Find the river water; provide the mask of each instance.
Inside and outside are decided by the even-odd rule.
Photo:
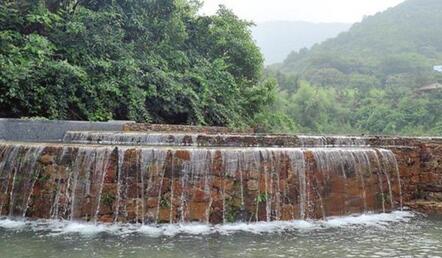
[[[194,224],[153,226],[131,225],[98,225],[69,222],[39,220],[39,221],[20,220],[5,218],[0,218],[0,258],[17,257],[140,257],[341,257],[442,257],[442,218],[429,217],[414,213],[397,211],[389,214],[377,214],[330,218],[325,221],[300,221],[247,224],[231,224],[212,226]]]

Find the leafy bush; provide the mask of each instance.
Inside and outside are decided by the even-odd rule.
[[[94,1],[50,0],[16,1],[4,0],[0,5],[0,117],[32,117],[37,116],[53,119],[104,120],[112,119],[144,121],[163,123],[178,123],[212,125],[245,126],[253,122],[255,115],[266,108],[271,101],[274,84],[262,81],[263,58],[252,40],[248,22],[239,19],[229,10],[222,6],[214,16],[201,16],[197,14],[200,4],[195,1],[180,0]]]

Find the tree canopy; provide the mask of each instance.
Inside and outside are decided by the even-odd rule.
[[[263,59],[252,39],[249,28],[251,24],[238,18],[229,10],[222,6],[214,16],[202,16],[197,13],[201,5],[198,1],[176,0],[29,0],[25,1],[5,0],[0,3],[0,117],[27,117],[38,116],[53,119],[98,120],[118,119],[165,123],[242,126],[250,123],[273,99],[274,84],[262,78]]]

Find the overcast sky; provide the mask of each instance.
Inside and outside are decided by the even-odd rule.
[[[257,22],[277,20],[289,20],[319,22],[340,22],[351,23],[360,21],[366,15],[371,15],[403,2],[405,0],[204,0],[205,4],[202,10],[203,14],[213,14],[221,3],[234,11],[239,17]]]

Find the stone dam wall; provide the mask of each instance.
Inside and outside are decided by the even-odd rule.
[[[206,223],[247,222],[304,219],[321,219],[326,217],[371,212],[386,212],[407,207],[431,214],[442,214],[442,139],[437,137],[412,138],[408,137],[273,135],[237,133],[218,128],[193,131],[194,127],[176,132],[181,126],[155,126],[137,131],[122,131],[126,125],[116,124],[118,131],[109,126],[105,129],[65,129],[59,143],[38,143],[34,139],[19,142],[10,140],[0,142],[0,215],[20,217],[80,220],[98,222],[159,223],[174,223],[197,222]]]
[[[407,206],[415,210],[428,214],[433,214],[442,215],[442,143],[423,143],[412,148],[391,148],[398,160],[399,168],[403,185],[406,203]]]
[[[177,223],[186,222],[220,223],[242,221],[265,221],[321,218],[367,212],[383,212],[401,208],[403,202],[399,172],[393,152],[385,149],[341,149],[313,148],[299,149],[267,148],[233,149],[134,147],[44,145],[28,144],[1,144],[0,149],[0,160],[10,160],[1,164],[2,173],[0,207],[2,215],[109,222]]]

